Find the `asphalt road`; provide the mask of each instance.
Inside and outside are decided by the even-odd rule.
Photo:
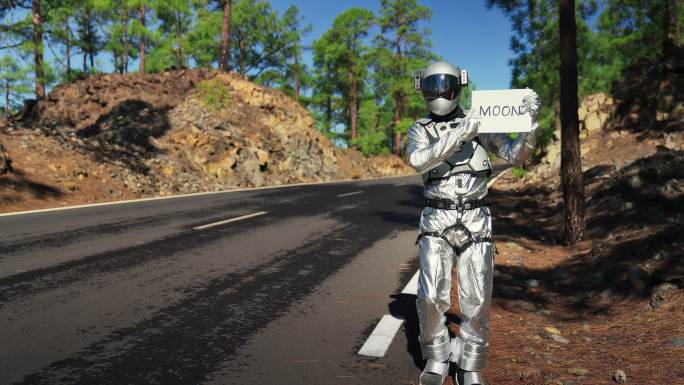
[[[422,201],[422,188],[419,176],[218,193],[0,217],[0,384],[360,384],[415,383],[420,366],[414,296],[398,295],[417,269],[417,248],[414,244]],[[407,320],[383,358],[368,358],[356,354],[381,317],[389,313]],[[243,220],[204,227],[225,220],[255,213],[263,213]]]
[[[0,384],[69,384],[328,384],[387,383],[388,378],[410,381],[417,371],[404,336],[399,334],[385,358],[372,360],[355,354],[377,322],[395,300],[389,295],[400,292],[415,270],[417,250],[413,244],[421,205],[419,176],[365,181],[301,186],[213,194],[0,217]],[[263,211],[263,215],[201,229],[195,227]]]

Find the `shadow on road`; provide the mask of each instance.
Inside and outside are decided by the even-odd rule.
[[[416,295],[400,293],[389,296],[394,300],[388,305],[389,313],[393,316],[404,320],[404,330],[407,342],[406,349],[408,353],[412,356],[414,363],[418,368],[423,368],[425,361],[422,359],[420,346],[418,341],[419,331],[419,326],[418,317],[415,304],[416,299]]]

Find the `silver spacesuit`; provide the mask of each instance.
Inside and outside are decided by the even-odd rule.
[[[416,82],[420,87],[430,113],[428,118],[418,120],[410,127],[408,151],[411,165],[423,174],[425,206],[420,219],[420,235],[417,241],[420,251],[420,270],[416,305],[420,324],[420,340],[423,358],[428,360],[420,378],[421,385],[441,385],[448,372],[449,361],[457,363],[457,379],[459,385],[484,384],[479,372],[485,365],[488,342],[488,326],[494,267],[494,246],[491,237],[491,216],[487,195],[487,180],[491,172],[487,150],[515,165],[522,165],[532,152],[535,144],[536,117],[538,109],[538,99],[533,90],[525,99],[525,110],[532,116],[533,130],[529,133],[520,133],[514,141],[505,134],[477,134],[479,117],[461,110],[459,106],[460,88],[467,83],[467,73],[443,62],[437,62],[430,65]],[[457,265],[458,299],[461,313],[460,336],[450,340],[446,325],[445,313],[450,305],[451,270],[454,257]]]

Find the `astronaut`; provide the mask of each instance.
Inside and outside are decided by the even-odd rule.
[[[491,170],[487,152],[493,153],[514,165],[520,166],[532,154],[536,141],[538,105],[538,95],[532,89],[524,99],[522,111],[532,116],[532,132],[520,133],[514,140],[504,133],[478,135],[479,117],[460,108],[459,99],[461,88],[467,84],[467,73],[445,62],[435,62],[427,67],[420,77],[416,78],[416,87],[421,89],[430,115],[413,123],[409,130],[408,152],[410,164],[423,175],[425,205],[420,218],[420,234],[416,242],[420,251],[420,269],[416,304],[420,329],[419,340],[426,365],[420,377],[420,385],[442,385],[449,371],[449,361],[456,364],[456,380],[459,385],[484,385],[480,372],[485,365],[488,346],[488,325],[493,281],[494,259],[494,245],[491,236],[491,215],[487,195],[487,183]],[[461,313],[460,334],[451,340],[447,329],[445,313],[450,308],[451,269],[454,260],[457,268],[458,298]]]

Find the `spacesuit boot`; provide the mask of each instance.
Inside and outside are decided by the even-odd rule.
[[[461,337],[457,336],[451,340],[451,345],[452,353],[449,361],[456,363],[457,367],[455,377],[455,381],[457,385],[486,385],[481,375],[480,371],[484,366],[486,359],[486,347],[481,347],[477,345],[465,345]]]
[[[450,343],[448,333],[447,333],[442,336],[437,338],[429,343],[421,344],[423,358],[427,360],[424,368],[420,376],[419,381],[419,385],[442,385],[448,374],[449,370]]]

